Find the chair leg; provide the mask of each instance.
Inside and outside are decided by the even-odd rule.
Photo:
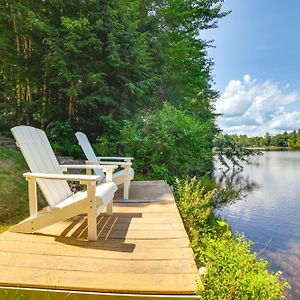
[[[111,201],[107,204],[106,209],[106,213],[109,215],[113,215],[113,201]]]
[[[96,214],[95,214],[88,212],[88,240],[91,241],[96,241],[97,239],[97,221]]]
[[[95,182],[91,182],[87,184],[88,212],[88,240],[95,241],[97,240],[97,218],[96,199],[96,192],[95,194],[96,188],[96,184]]]
[[[124,183],[124,200],[128,200],[129,198],[129,190],[130,182],[129,180],[125,180]]]

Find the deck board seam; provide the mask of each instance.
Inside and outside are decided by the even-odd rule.
[[[83,259],[87,258],[88,259],[103,260],[107,260],[108,258],[106,257],[87,256],[71,255],[65,255],[41,253],[27,252],[10,251],[6,251],[0,250],[0,253],[16,253],[21,254],[41,256],[58,257],[75,258],[79,258]],[[163,259],[155,258],[156,259],[142,258],[138,259],[130,258],[123,259],[117,258],[109,258],[109,260],[112,261],[146,261],[144,262],[153,261],[190,261],[190,258],[186,258],[184,257],[182,258],[161,258]],[[2,265],[1,263],[0,261],[0,265]]]

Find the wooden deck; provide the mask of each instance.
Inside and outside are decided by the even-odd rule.
[[[87,221],[84,215],[47,227],[36,234],[23,234],[7,232],[0,235],[0,285],[5,287],[34,288],[103,293],[157,295],[193,295],[196,288],[196,281],[200,280],[186,233],[171,191],[170,187],[162,181],[152,182],[133,182],[130,191],[130,201],[123,203],[116,201],[113,216],[100,215],[98,219],[98,227],[99,233],[98,240],[94,242],[87,242]],[[118,195],[122,195],[121,189]]]

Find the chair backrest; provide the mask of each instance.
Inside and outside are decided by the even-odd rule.
[[[11,131],[26,161],[31,172],[35,173],[58,174],[63,174],[50,144],[44,131],[30,126],[18,126],[11,129]],[[38,185],[50,207],[53,207],[68,197],[72,195],[72,193],[67,182],[63,180],[46,180],[38,179],[37,181]]]
[[[94,162],[98,162],[99,161],[95,154],[93,149],[87,137],[84,133],[78,131],[75,135],[78,141],[78,142],[82,149],[88,161]],[[94,173],[102,178],[99,180],[103,180],[105,177],[105,175],[102,169],[94,169]]]

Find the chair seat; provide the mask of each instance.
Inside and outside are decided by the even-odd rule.
[[[124,169],[121,170],[113,173],[113,182],[118,185],[123,184],[124,182]],[[128,180],[133,180],[134,176],[134,169],[132,168],[130,168],[129,172],[129,176]]]
[[[113,199],[114,195],[114,194],[117,190],[117,185],[113,182],[108,182],[100,184],[96,188],[96,195],[97,207],[104,205],[105,206]],[[83,192],[78,192],[69,197],[58,204],[53,208],[57,208],[61,209],[71,204],[73,204],[79,201],[81,201],[87,198],[87,192],[85,191]]]

